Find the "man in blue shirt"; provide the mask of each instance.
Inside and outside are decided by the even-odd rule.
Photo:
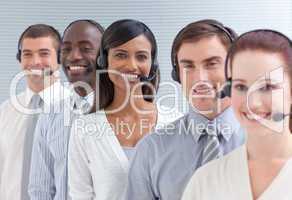
[[[172,62],[173,68],[172,75],[173,79],[181,84],[184,93],[191,107],[191,111],[181,118],[161,129],[147,136],[138,143],[136,153],[132,161],[129,173],[129,182],[126,199],[133,200],[154,200],[158,199],[169,200],[177,200],[181,199],[182,194],[187,183],[196,169],[202,165],[210,161],[226,154],[244,143],[244,132],[235,118],[234,114],[230,106],[230,98],[219,95],[222,86],[225,82],[224,69],[226,55],[228,50],[236,36],[232,30],[215,20],[201,20],[188,25],[180,31],[173,42],[172,51]]]
[[[82,105],[84,105],[81,100],[83,96],[89,104],[93,105],[94,97],[93,92],[89,93],[84,87],[74,87],[73,95],[70,101],[73,100],[73,104],[65,102],[57,109],[54,105],[49,114],[42,114],[37,124],[33,147],[30,179],[29,188],[29,192],[31,200],[65,200],[69,199],[67,189],[67,155],[69,138],[71,123],[77,113],[74,109],[83,110]],[[96,85],[96,59],[99,52],[100,43],[103,30],[102,26],[92,20],[78,20],[71,23],[64,31],[61,46],[61,62],[66,76],[71,84],[77,83],[79,81],[83,82],[91,87],[94,92]],[[66,115],[68,109],[70,113]],[[91,111],[94,111],[94,106]]]

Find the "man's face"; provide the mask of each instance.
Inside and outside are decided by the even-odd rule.
[[[192,42],[187,42],[183,43],[178,51],[177,56],[178,63],[179,67],[179,72],[180,78],[184,93],[192,107],[194,108],[203,114],[210,115],[215,111],[218,111],[217,104],[217,100],[215,96],[225,82],[224,69],[225,60],[227,53],[226,47],[225,47],[217,36],[211,36],[213,37],[203,38],[198,41]]]
[[[21,45],[21,66],[23,70],[30,72],[32,72],[32,74],[27,75],[28,80],[30,84],[33,84],[37,86],[42,85],[44,80],[44,76],[40,75],[38,75],[34,72],[43,72],[41,71],[50,69],[52,71],[56,71],[59,67],[57,60],[57,52],[54,45],[56,41],[52,38],[48,36],[49,37],[29,38],[24,38]]]
[[[72,83],[79,81],[85,82],[91,85],[95,84],[96,62],[97,55],[99,51],[101,36],[101,34],[97,28],[93,25],[87,22],[77,22],[72,25],[68,28],[63,37],[61,48],[61,62],[63,66],[63,69],[69,81]]]

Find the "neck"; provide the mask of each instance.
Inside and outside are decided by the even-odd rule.
[[[95,84],[89,84],[90,86],[90,88],[78,87],[74,87],[75,92],[79,95],[79,96],[84,97],[91,93],[91,92],[95,91]]]
[[[274,133],[260,134],[258,133],[262,130],[258,130],[253,132],[248,132],[247,148],[249,159],[250,160],[266,160],[268,161],[276,159],[285,159],[285,160],[291,157],[292,157],[292,136],[289,130],[286,131],[282,133]]]
[[[212,113],[208,114],[204,114],[205,117],[210,120],[213,120],[226,110],[226,109],[230,107],[230,100],[229,98],[225,98],[221,100],[217,100],[213,110]]]
[[[32,79],[30,78],[27,79],[28,88],[29,87],[33,92],[38,93],[54,84],[58,79],[52,76],[50,78],[42,81],[36,82]]]

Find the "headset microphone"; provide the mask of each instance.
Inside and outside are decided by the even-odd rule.
[[[140,82],[151,82],[156,76],[156,74],[151,75],[153,76],[146,77],[148,76],[139,75]]]
[[[280,112],[278,112],[274,114],[273,113],[272,120],[276,122],[282,121],[286,116],[291,116],[292,114],[292,113],[286,114]]]
[[[226,85],[224,85],[224,86],[218,93],[217,91],[216,97],[222,99],[226,97],[231,97],[231,81],[227,81]]]

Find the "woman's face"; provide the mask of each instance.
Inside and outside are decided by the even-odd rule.
[[[289,117],[286,118],[277,122],[272,118],[277,113],[289,113],[291,104],[290,79],[286,70],[287,69],[287,65],[282,57],[280,53],[273,53],[257,50],[246,50],[236,54],[233,60],[232,71],[232,94],[231,99],[233,108],[237,118],[243,127],[249,132],[267,133],[267,130],[274,132],[282,132],[289,129]]]
[[[108,61],[109,77],[113,83],[115,87],[123,90],[127,90],[127,84],[129,87],[131,90],[135,85],[140,83],[139,76],[148,76],[150,72],[152,62],[151,53],[151,43],[144,35],[140,35],[117,47],[109,49],[108,57]],[[111,73],[112,70],[118,73]]]

